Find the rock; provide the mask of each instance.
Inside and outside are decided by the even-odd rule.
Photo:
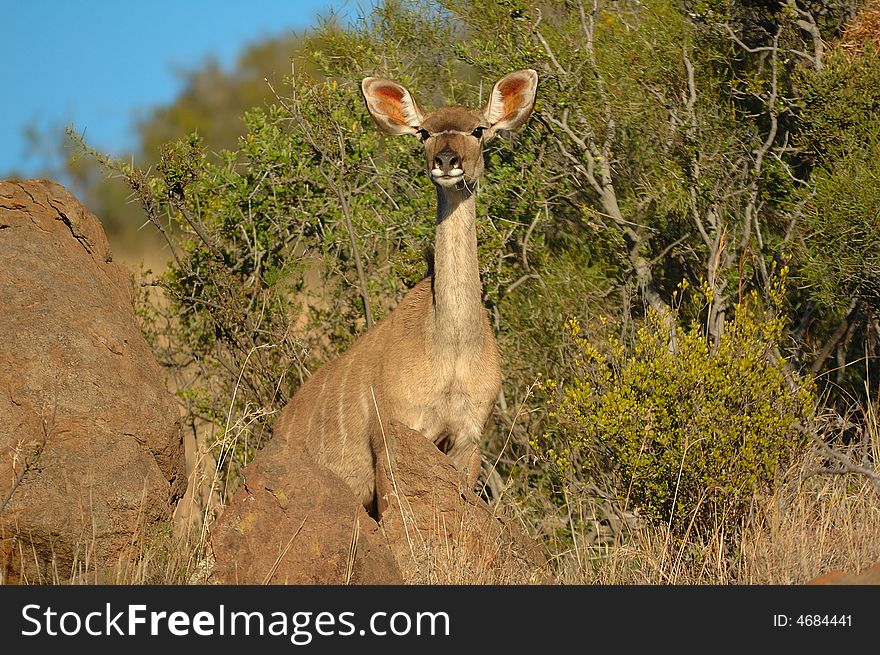
[[[245,485],[237,491],[211,531],[210,544],[214,560],[208,582],[232,584],[395,584],[402,582],[400,571],[376,523],[367,513],[341,478],[304,456],[294,456],[270,443],[244,471]]]
[[[376,468],[381,521],[377,526],[339,476],[278,440],[271,441],[244,472],[245,482],[212,529],[210,541],[213,556],[207,581],[228,584],[340,584],[455,583],[516,584],[549,582],[548,565],[539,547],[514,523],[496,514],[479,496],[462,486],[463,480],[451,461],[422,435],[396,423],[387,428],[387,449]]]
[[[178,406],[163,384],[161,372],[140,332],[132,305],[132,293],[126,269],[113,261],[101,224],[65,188],[51,181],[0,182],[0,458],[0,581],[50,582],[68,580],[114,581],[120,572],[165,525],[186,484]]]
[[[462,478],[449,459],[422,435],[400,424],[394,423],[386,427],[385,442],[388,450],[378,458],[377,483],[382,528],[394,553],[405,580],[411,583],[443,583],[518,584],[549,582],[548,565],[538,545],[513,522],[497,515],[490,506],[471,490],[464,487]]]
[[[880,563],[877,563],[872,566],[867,568],[856,574],[848,573],[835,569],[808,582],[807,584],[814,585],[880,585]]]

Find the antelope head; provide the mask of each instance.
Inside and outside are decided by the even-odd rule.
[[[369,113],[380,128],[391,135],[408,134],[416,136],[425,146],[428,173],[433,183],[442,188],[472,189],[484,171],[483,146],[500,130],[516,130],[527,120],[534,106],[538,77],[533,69],[524,69],[507,74],[496,83],[484,110],[476,111],[460,106],[446,106],[425,115],[408,90],[401,85],[390,80],[372,77],[365,78],[362,83],[362,90]]]

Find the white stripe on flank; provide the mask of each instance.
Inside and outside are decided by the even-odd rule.
[[[340,391],[338,395],[337,410],[337,418],[338,428],[342,443],[340,457],[344,462],[347,443],[348,433],[345,424],[345,418],[343,410],[344,402],[346,395],[346,384],[353,359],[350,357],[346,363],[340,384]]]
[[[320,397],[322,402],[316,406],[314,414],[321,411],[322,417],[327,404],[327,396],[325,393],[326,385],[328,376],[326,376],[322,382]],[[326,436],[324,432],[324,422],[319,420],[320,434],[320,440],[318,448],[319,453],[323,454],[325,450],[324,443],[325,445]],[[309,429],[309,434],[311,431],[311,420],[310,422]]]

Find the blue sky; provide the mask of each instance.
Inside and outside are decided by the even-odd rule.
[[[301,31],[314,24],[318,15],[326,15],[331,5],[342,6],[338,0],[256,0],[249,2],[226,0],[149,0],[145,2],[53,0],[0,0],[3,27],[0,45],[0,180],[13,170],[25,176],[37,174],[42,161],[40,157],[26,157],[25,127],[31,124],[40,130],[61,129],[71,124],[84,133],[89,144],[114,155],[123,155],[134,146],[134,121],[155,106],[169,102],[183,87],[180,71],[196,68],[210,56],[229,68],[246,45],[263,37]],[[337,15],[352,13],[337,9]]]

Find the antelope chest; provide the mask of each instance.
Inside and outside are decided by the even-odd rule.
[[[432,374],[412,391],[403,421],[435,442],[447,436],[465,433],[472,435],[480,433],[497,397],[500,380],[500,369],[494,361],[486,362],[481,357],[463,356],[443,366],[435,366]]]

